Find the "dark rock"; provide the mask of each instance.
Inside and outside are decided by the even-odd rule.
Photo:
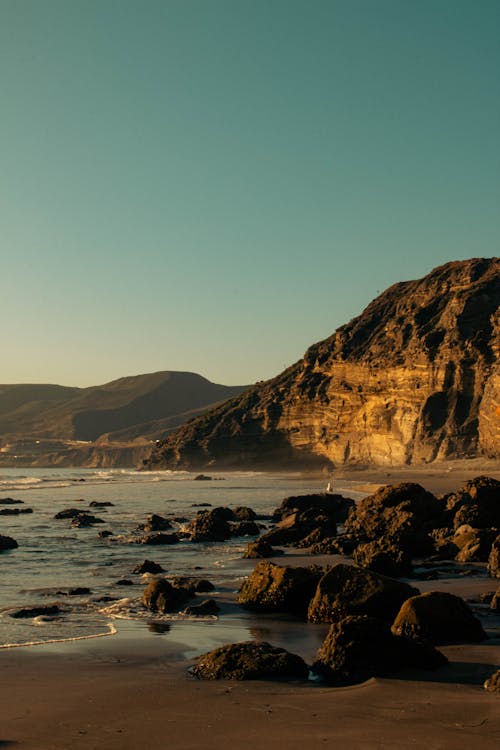
[[[253,559],[268,558],[283,554],[283,551],[274,549],[269,543],[262,539],[259,539],[248,544],[243,556],[244,558]]]
[[[357,506],[355,512],[351,513],[345,524],[346,532],[357,538],[361,543],[367,541],[376,541],[383,537],[389,540],[403,551],[410,556],[424,556],[432,553],[434,544],[428,533],[433,529],[444,525],[445,511],[443,504],[432,494],[419,485],[412,483],[403,483],[396,485],[389,485],[381,488],[372,495],[362,500]]]
[[[7,497],[8,498],[4,498],[0,499],[0,505],[11,505],[24,504],[24,501]]]
[[[304,661],[298,656],[264,642],[251,641],[242,643],[227,645],[201,656],[192,671],[193,675],[201,679],[233,679],[237,680],[260,679],[308,679],[308,668]]]
[[[232,532],[228,521],[233,518],[231,509],[225,508],[214,508],[208,511],[201,511],[193,521],[188,525],[187,530],[193,542],[214,541],[224,541],[232,537]]]
[[[285,516],[275,528],[265,533],[261,538],[270,543],[285,546],[291,545],[298,546],[310,546],[315,543],[329,537],[335,536],[337,530],[335,510],[330,517],[325,509],[307,508]]]
[[[102,530],[98,532],[98,538],[104,539],[105,538],[109,538],[107,537],[113,536],[113,532],[112,532],[109,530]]]
[[[188,606],[184,611],[184,614],[192,616],[196,616],[213,615],[220,611],[220,608],[213,599],[208,599],[201,602],[200,604]]]
[[[104,603],[117,601],[117,598],[112,596],[107,595],[103,595],[103,596],[97,598],[93,600],[94,602],[99,603]]]
[[[458,549],[455,559],[459,562],[487,562],[492,546],[494,540],[498,533],[498,530],[479,529],[473,529],[468,526],[463,526],[458,528],[453,540]]]
[[[498,588],[491,598],[490,604],[490,608],[495,612],[500,613],[500,588]]]
[[[162,516],[156,514],[152,514],[147,517],[147,521],[141,528],[147,533],[167,530],[172,528],[172,524],[170,520]]]
[[[211,481],[213,477],[202,474],[200,474],[194,477],[195,482],[196,481]]]
[[[493,543],[488,559],[487,569],[490,576],[500,578],[500,535],[496,537]]]
[[[242,521],[230,523],[231,536],[258,536],[260,532],[260,527],[253,521]]]
[[[273,516],[274,520],[279,521],[298,512],[309,510],[323,511],[327,516],[337,523],[344,523],[350,512],[355,506],[355,502],[351,498],[347,498],[337,494],[325,493],[319,493],[310,495],[292,496],[284,499],[278,509],[274,511]]]
[[[118,579],[120,580],[116,581],[115,585],[124,586],[129,586],[134,585],[134,582],[129,579]]]
[[[339,564],[328,570],[318,583],[316,592],[309,606],[308,619],[312,622],[335,622],[349,615],[368,615],[392,622],[405,600],[418,594],[418,590],[404,583],[363,568],[344,564]]]
[[[448,510],[454,514],[454,527],[457,528],[464,524],[468,524],[475,528],[500,527],[500,482],[490,477],[480,476],[466,483],[458,492],[447,495],[444,499]]]
[[[0,515],[5,516],[25,514],[30,514],[34,511],[30,508],[6,508],[4,509],[0,509]]]
[[[92,526],[96,524],[106,523],[104,520],[84,512],[72,517],[71,526],[77,528],[83,528]]]
[[[149,534],[142,537],[137,537],[134,541],[139,544],[155,546],[162,545],[170,545],[178,543],[180,540],[178,534],[174,533],[168,534],[160,532]]]
[[[61,613],[58,605],[46,605],[44,606],[39,606],[28,608],[22,608],[13,612],[9,613],[12,618],[20,619],[23,618],[33,618],[39,616],[55,616]]]
[[[288,612],[300,615],[305,615],[309,602],[314,594],[319,579],[323,573],[323,569],[313,566],[308,568],[294,567],[282,567],[264,560],[257,564],[247,580],[243,583],[237,601],[248,609],[264,612]]]
[[[154,574],[164,572],[164,570],[161,565],[149,560],[145,560],[140,564],[136,565],[132,571],[133,573],[137,574],[150,573]]]
[[[75,587],[67,590],[60,590],[56,592],[56,596],[78,596],[89,595],[92,593],[90,589],[86,587]]]
[[[496,692],[500,693],[500,669],[494,673],[485,681],[484,686],[485,689],[490,692]]]
[[[8,550],[17,548],[19,546],[16,540],[8,536],[0,535],[0,552]]]
[[[389,577],[397,578],[408,575],[412,569],[411,559],[408,553],[393,544],[390,539],[382,538],[378,540],[359,545],[354,552],[353,558],[355,563],[360,566]]]
[[[61,511],[55,514],[54,519],[64,519],[73,518],[78,516],[82,513],[82,509],[70,508]]]
[[[196,577],[180,576],[175,576],[168,579],[175,586],[184,588],[194,595],[196,593],[206,593],[214,590],[215,588],[211,582],[205,579],[200,579]]]
[[[182,587],[175,586],[164,578],[160,578],[150,582],[143,593],[142,601],[145,606],[153,611],[157,611],[161,613],[169,613],[179,611],[182,607],[193,595],[191,591]]]
[[[254,510],[249,507],[243,506],[237,506],[233,511],[233,516],[235,520],[242,521],[253,521],[257,519],[257,515]]]
[[[321,554],[331,554],[348,555],[352,554],[358,543],[354,538],[346,535],[342,535],[338,537],[330,537],[313,545],[310,550],[310,553],[314,555]]]
[[[435,644],[440,644],[452,642],[477,642],[487,638],[480,622],[475,618],[467,604],[460,597],[444,592],[427,592],[410,598],[403,604],[392,625],[393,634],[414,638],[428,640]]]
[[[89,507],[101,508],[110,507],[114,507],[115,504],[109,501],[92,501],[89,503]]]
[[[191,507],[211,507],[212,505],[211,503],[207,502],[202,502],[200,503],[192,503]]]
[[[340,684],[350,684],[360,682],[373,677],[385,676],[408,668],[435,669],[447,663],[446,657],[430,645],[392,634],[389,623],[376,618],[365,616],[348,616],[332,625],[323,644],[318,653],[318,660],[313,667],[313,670]]]

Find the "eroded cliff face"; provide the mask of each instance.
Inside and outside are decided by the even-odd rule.
[[[498,456],[500,440],[499,369],[500,324],[498,308],[500,297],[500,259],[474,259],[440,266],[423,279],[395,284],[372,302],[361,315],[309,349],[302,360],[277,377],[250,390],[179,429],[154,451],[146,467],[264,466],[308,463],[399,465],[478,455]]]

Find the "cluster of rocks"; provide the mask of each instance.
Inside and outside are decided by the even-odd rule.
[[[333,684],[351,684],[375,676],[383,676],[407,669],[436,669],[447,662],[446,657],[436,649],[437,645],[452,642],[477,642],[487,637],[481,625],[463,599],[447,593],[435,592],[423,594],[408,584],[353,565],[339,564],[327,569],[316,566],[297,568],[281,566],[262,559],[241,587],[237,602],[256,612],[290,613],[316,623],[330,623],[330,629],[311,669]],[[269,644],[252,642],[227,646],[202,656],[193,671],[196,676],[206,678],[252,679],[266,677],[304,676],[304,665],[297,667],[296,655],[276,654]],[[269,665],[276,656],[276,664]]]
[[[206,599],[197,604],[186,606],[189,601],[194,599],[197,595],[215,590],[213,585],[209,580],[190,577],[173,577],[169,579],[162,577],[150,581],[143,593],[142,602],[145,607],[153,612],[161,614],[168,614],[181,611],[186,615],[193,616],[214,615],[220,610],[214,599]]]

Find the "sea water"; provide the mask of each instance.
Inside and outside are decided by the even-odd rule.
[[[23,501],[22,505],[0,505],[0,509],[31,508],[33,513],[0,516],[0,534],[13,537],[20,544],[17,549],[0,553],[0,647],[55,643],[113,635],[127,622],[146,637],[157,636],[178,637],[181,629],[187,657],[229,641],[271,636],[276,644],[296,638],[299,652],[301,638],[314,639],[314,626],[290,628],[289,618],[256,618],[234,604],[234,593],[256,562],[241,557],[250,538],[239,537],[223,543],[193,543],[184,539],[176,545],[150,546],[131,542],[138,527],[150,513],[190,520],[205,506],[249,506],[260,515],[269,515],[286,496],[322,491],[326,487],[324,479],[303,477],[298,474],[274,474],[250,472],[216,473],[210,481],[196,481],[193,473],[182,471],[141,472],[122,469],[2,469],[0,473],[0,499],[10,497]],[[158,615],[144,608],[141,602],[142,591],[150,578],[132,573],[133,568],[145,559],[152,559],[166,570],[165,575],[194,576],[209,579],[215,586],[215,597],[228,602],[219,615],[194,620],[184,615]],[[72,528],[70,519],[54,519],[55,514],[66,508],[77,508],[101,518],[105,523],[85,528]],[[22,607],[34,607],[56,603],[62,612],[56,617],[11,618],[10,613]],[[91,593],[77,596],[61,594],[75,587],[89,588]],[[334,490],[357,499],[361,496],[347,485]],[[88,507],[92,501],[109,502],[114,505],[104,508]],[[114,534],[104,540],[97,535],[103,529]],[[132,581],[132,585],[118,585],[123,578]]]

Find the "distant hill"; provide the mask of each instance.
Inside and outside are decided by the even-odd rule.
[[[396,283],[371,302],[362,314],[307,350],[303,358],[278,376],[251,389],[180,428],[155,449],[145,468],[265,467],[358,465],[399,465],[477,456],[498,457],[500,448],[500,260],[496,258],[479,258],[445,264],[419,280]]]
[[[6,465],[10,444],[13,452],[19,453],[19,446],[31,446],[29,450],[43,450],[43,446],[50,446],[52,454],[58,441],[89,441],[101,444],[156,440],[161,439],[183,422],[244,391],[247,386],[227,386],[216,384],[197,374],[188,372],[165,371],[121,378],[103,385],[86,388],[73,388],[55,385],[0,385],[0,442],[3,454],[1,464]],[[50,464],[56,460],[52,455]]]

